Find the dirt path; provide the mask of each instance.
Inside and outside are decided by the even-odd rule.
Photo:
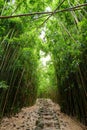
[[[75,121],[68,116],[60,112],[60,108],[59,105],[58,105],[54,103],[49,99],[39,99],[35,102],[37,103],[32,107],[27,108],[23,108],[20,113],[19,113],[13,117],[9,118],[3,118],[3,119],[0,126],[0,130],[87,130],[83,125]]]

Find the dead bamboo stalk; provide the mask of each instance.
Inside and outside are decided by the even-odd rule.
[[[6,19],[18,17],[29,16],[36,15],[40,15],[44,14],[42,15],[47,14],[55,14],[60,12],[73,11],[78,9],[82,9],[80,8],[87,6],[87,3],[83,4],[82,4],[72,7],[61,10],[58,10],[54,12],[55,11],[45,12],[36,12],[24,14],[20,14],[11,16],[0,16],[0,19]]]

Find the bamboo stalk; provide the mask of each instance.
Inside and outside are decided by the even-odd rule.
[[[49,15],[51,16],[48,16],[45,20],[40,26],[41,26],[48,21],[50,17],[54,14],[55,14],[55,13],[65,1],[66,0],[63,0],[53,12],[53,13]]]
[[[78,68],[81,80],[82,84],[86,97],[87,97],[87,95],[84,82],[83,79],[81,72],[79,65],[78,64]]]
[[[25,71],[25,68],[24,68],[21,74],[21,76],[19,80],[18,86],[14,97],[13,103],[11,107],[11,111],[13,109],[14,105],[17,95],[20,85],[23,75]]]
[[[75,23],[78,24],[79,21],[74,11],[72,11],[71,14],[74,18],[75,19]],[[70,1],[68,0],[69,6],[71,7]]]
[[[39,15],[43,14],[41,15],[48,14],[53,14],[53,11],[49,11],[51,12],[36,12],[24,14],[20,14],[11,16],[0,16],[0,19],[5,19],[18,17],[29,16],[35,15]],[[83,7],[87,6],[87,3],[79,5],[69,8],[68,8],[61,10],[56,11],[54,14],[61,12],[71,11],[75,10],[80,9]]]

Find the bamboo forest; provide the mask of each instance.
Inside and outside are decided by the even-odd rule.
[[[87,130],[87,121],[87,0],[0,0],[0,130],[50,130]],[[71,123],[69,125],[69,119]]]

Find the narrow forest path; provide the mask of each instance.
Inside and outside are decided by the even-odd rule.
[[[3,119],[0,126],[0,130],[86,130],[86,129],[82,124],[78,123],[72,119],[68,116],[63,113],[60,112],[60,108],[59,105],[58,105],[54,103],[49,99],[37,99],[36,104],[34,106],[27,108],[23,108],[20,113],[16,114],[14,117],[8,118],[3,118]]]

